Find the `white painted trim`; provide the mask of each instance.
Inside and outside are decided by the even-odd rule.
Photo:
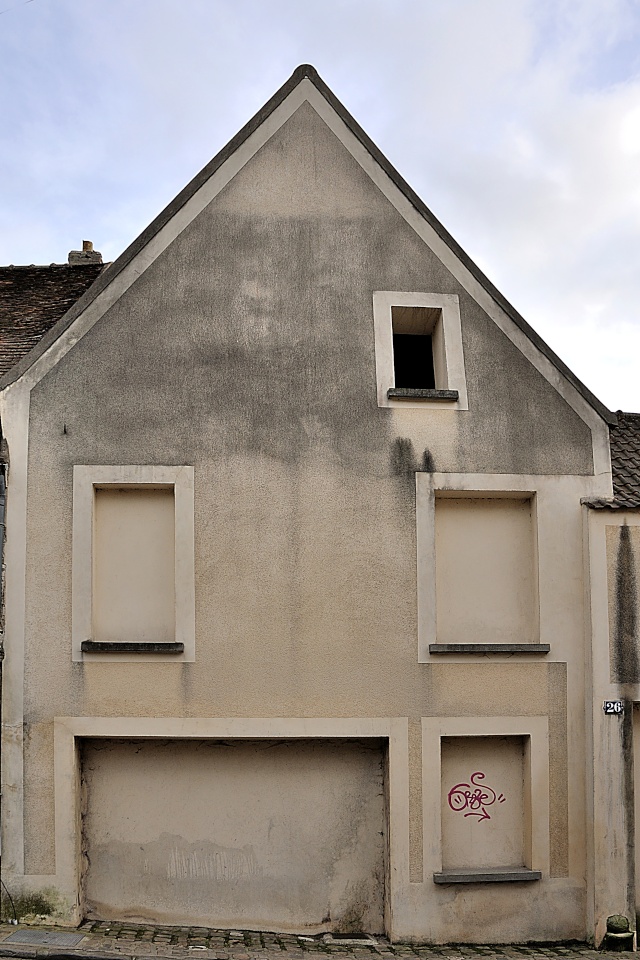
[[[429,644],[436,642],[437,630],[436,603],[437,599],[436,590],[435,516],[435,491],[432,474],[416,473],[416,519],[418,630],[418,663],[430,662]]]
[[[72,607],[72,658],[74,662],[95,661],[138,662],[142,660],[190,662],[195,661],[194,481],[194,468],[190,466],[135,466],[75,465],[73,473]],[[81,644],[92,636],[92,578],[94,489],[98,486],[117,486],[122,485],[137,487],[148,485],[173,487],[175,510],[175,640],[184,644],[184,651],[181,655],[142,654],[82,653]]]
[[[432,474],[417,472],[416,479],[418,663],[433,662],[442,658],[429,654],[429,645],[437,642],[436,617],[435,498],[450,496],[493,496],[499,498],[528,495],[533,499],[532,518],[534,525],[534,558],[536,577],[537,642],[551,645],[552,659],[562,659],[563,641],[553,629],[553,619],[548,606],[548,592],[554,576],[549,570],[553,549],[550,538],[552,532],[548,518],[551,505],[561,498],[571,500],[579,512],[581,498],[593,496],[592,491],[598,488],[599,478],[591,476],[517,475],[499,474]],[[447,655],[447,662],[468,662],[484,654]],[[492,662],[513,658],[513,654],[491,654]]]
[[[525,797],[525,806],[530,805],[530,869],[542,871],[544,881],[550,874],[549,807],[549,753],[547,717],[445,717],[441,718],[423,718],[423,764],[424,870],[426,879],[442,870],[441,805],[441,741],[442,737],[507,736],[521,736],[529,738],[528,765],[529,797]]]
[[[79,899],[81,868],[80,846],[81,830],[78,740],[83,738],[154,739],[260,739],[333,738],[337,739],[378,738],[388,740],[389,792],[389,892],[390,913],[388,935],[393,936],[393,917],[401,910],[409,883],[408,722],[406,718],[138,718],[112,717],[59,717],[54,719],[54,758],[56,883],[61,894],[76,905],[74,920],[79,921]]]
[[[373,296],[377,393],[378,407],[387,407],[468,410],[468,405],[460,318],[459,299],[457,295],[413,292],[374,291]],[[392,332],[392,306],[402,306],[435,308],[441,311],[441,320],[437,323],[433,333],[434,366],[436,370],[436,388],[441,389],[457,390],[460,396],[456,402],[394,400],[388,398],[387,391],[395,385]]]
[[[593,440],[594,473],[602,479],[597,495],[612,496],[608,426],[579,392],[511,319],[382,169],[310,80],[304,79],[200,188],[45,352],[18,380],[32,387],[53,367],[119,298],[144,271],[217,195],[305,101],[309,103],[405,220],[520,351],[558,392],[591,429]]]
[[[6,529],[5,568],[5,658],[3,664],[2,730],[2,864],[5,875],[24,874],[24,761],[23,752],[24,730],[24,694],[26,583],[28,445],[30,392],[21,382],[0,393],[0,415],[4,435],[10,449],[10,462],[7,484],[5,521]]]

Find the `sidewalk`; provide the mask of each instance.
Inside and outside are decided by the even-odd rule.
[[[308,960],[373,960],[377,957],[406,960],[466,960],[483,957],[487,960],[551,960],[558,958],[565,960],[599,960],[615,955],[598,951],[582,943],[510,945],[506,946],[458,945],[436,946],[400,943],[391,944],[383,938],[348,941],[327,937],[308,937],[284,934],[220,930],[198,927],[147,926],[121,922],[85,921],[78,929],[66,929],[54,927],[0,925],[0,957],[45,958],[49,960],[115,960],[154,958],[153,960],[290,960],[303,960],[308,953]]]

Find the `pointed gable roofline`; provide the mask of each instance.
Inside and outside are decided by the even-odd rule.
[[[30,367],[64,332],[73,322],[128,265],[214,174],[276,110],[302,81],[309,80],[391,181],[486,292],[513,322],[606,423],[616,425],[617,418],[575,375],[497,289],[455,240],[379,149],[322,79],[311,64],[302,64],[296,68],[291,77],[226,145],[180,192],[112,264],[108,267],[86,292],[28,354],[0,379],[0,390],[19,379]]]

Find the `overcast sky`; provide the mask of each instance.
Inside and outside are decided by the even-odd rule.
[[[90,238],[108,261],[115,258],[192,177],[304,61],[312,65],[466,251],[569,366],[609,408],[640,411],[640,0],[27,0],[0,0],[0,264],[65,262],[69,250]]]

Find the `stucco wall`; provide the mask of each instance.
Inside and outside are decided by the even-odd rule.
[[[285,742],[137,741],[87,740],[83,747],[85,883],[87,910],[92,916],[209,924],[214,913],[224,927],[307,931],[383,932],[387,834],[383,776],[384,755],[379,742]]]
[[[590,823],[590,842],[593,848],[593,925],[596,943],[601,943],[606,931],[606,918],[615,912],[634,918],[638,883],[635,866],[636,829],[634,825],[634,808],[640,795],[638,784],[639,765],[633,761],[638,754],[636,705],[640,702],[640,674],[638,670],[637,633],[639,518],[636,510],[610,510],[586,510],[586,527],[589,539],[591,647],[591,685],[587,693],[592,700],[591,716],[593,752],[593,816]],[[619,703],[612,713],[603,707],[611,701]]]
[[[416,613],[415,469],[470,473],[589,474],[592,469],[591,435],[586,425],[500,331],[388,203],[309,106],[305,104],[32,392],[29,443],[25,706],[25,865],[27,874],[55,874],[52,726],[53,716],[322,717],[553,715],[550,777],[554,785],[549,830],[556,839],[554,877],[568,876],[567,723],[563,666],[541,662],[417,664]],[[74,663],[70,662],[72,467],[76,464],[193,464],[195,473],[196,663]],[[453,293],[459,296],[470,411],[379,409],[376,402],[372,292],[381,289]],[[556,592],[563,628],[556,654],[561,661],[582,642],[579,483],[567,541],[559,535],[554,562],[569,573]],[[570,936],[580,929],[582,906],[574,883],[558,928]],[[581,666],[572,670],[573,716],[580,716]],[[577,836],[571,874],[580,883],[585,859]],[[419,756],[414,751],[409,780],[420,781]],[[410,840],[414,864],[422,838],[414,827]],[[404,920],[406,932],[419,926],[419,910]],[[579,824],[584,798],[578,783],[575,801]],[[571,732],[578,762],[584,748]]]

